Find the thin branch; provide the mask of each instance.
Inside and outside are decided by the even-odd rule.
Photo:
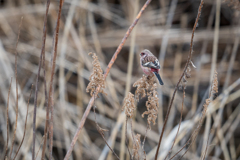
[[[172,145],[169,151],[164,160],[166,160],[168,156],[170,156],[174,145],[176,141],[180,128],[182,120],[183,107],[184,103],[185,95],[185,84],[183,87],[183,93],[182,102],[181,113],[179,123],[178,129],[175,137]]]
[[[40,65],[41,61],[42,61],[42,63],[44,71],[44,81],[45,95],[46,111],[46,120],[45,124],[44,135],[45,135],[44,140],[42,152],[42,156],[41,158],[42,160],[44,159],[46,146],[47,141],[47,137],[48,137],[46,133],[47,133],[48,128],[49,112],[48,105],[48,101],[46,85],[45,67],[45,48],[46,36],[47,28],[46,30],[47,21],[47,17],[49,9],[50,4],[50,0],[47,0],[46,6],[46,10],[44,18],[44,25],[43,30],[42,43],[41,54],[40,59],[43,59],[41,60],[39,60],[39,69],[41,65],[41,63]],[[40,70],[38,74],[38,75],[40,74]],[[38,80],[37,83],[38,85]],[[34,140],[35,142],[35,137]],[[35,145],[34,146],[35,148]]]
[[[11,147],[10,154],[9,156],[11,157],[12,152],[14,144],[16,133],[17,128],[18,116],[18,85],[17,70],[17,58],[18,60],[17,56],[18,56],[17,52],[17,48],[19,40],[20,34],[22,23],[23,18],[22,16],[21,21],[19,26],[18,35],[17,42],[15,48],[15,70],[16,86],[16,120],[15,124],[14,133],[12,141],[12,145]]]
[[[134,136],[133,125],[133,121],[131,117],[130,119],[130,127],[133,141],[133,145],[136,144],[135,137]],[[131,158],[132,160],[134,156],[134,153]],[[128,151],[130,146],[130,145],[127,146],[128,148]],[[131,156],[130,151],[129,152],[130,157]],[[125,137],[127,138],[127,134]],[[126,120],[126,122],[127,122],[127,121]],[[127,126],[127,123],[126,124]],[[126,128],[127,130],[127,127]],[[128,146],[129,146],[129,147],[128,147]]]
[[[202,160],[204,160],[206,156],[207,151],[209,146],[209,142],[210,136],[211,133],[209,133],[206,146]]]
[[[32,84],[30,95],[28,101],[27,107],[27,111],[25,121],[24,132],[22,140],[19,146],[14,158],[12,159],[15,160],[22,145],[25,138],[26,131],[27,121],[28,113],[29,105],[30,97],[31,99],[33,85]]]
[[[173,101],[175,97],[175,95],[178,89],[178,87],[184,75],[186,70],[187,70],[188,65],[190,64],[193,51],[193,43],[194,33],[198,23],[199,18],[200,18],[202,6],[203,6],[203,0],[201,0],[200,7],[199,5],[198,13],[193,29],[191,38],[190,49],[187,61],[185,67],[179,80],[176,86],[175,87],[175,88],[172,98],[171,98],[169,106],[167,111],[167,115],[166,115],[162,130],[159,140],[158,146],[157,149],[155,156],[155,160],[157,160],[158,155],[163,135],[167,122],[170,112],[173,102]]]
[[[8,148],[9,134],[9,114],[8,116],[9,112],[9,100],[11,88],[12,81],[12,77],[11,76],[11,80],[8,92],[7,107],[6,118],[7,116],[7,143],[5,151],[4,160],[7,158],[8,157],[6,157],[8,152]]]
[[[42,143],[43,144],[45,137],[46,135],[47,137],[48,131],[45,136],[44,134],[44,136],[43,136],[38,150],[34,160],[36,160],[39,152],[41,148]]]
[[[216,70],[215,73],[213,80],[211,84],[209,96],[204,105],[203,104],[203,109],[202,114],[199,121],[198,120],[198,124],[196,128],[193,132],[188,140],[182,148],[169,159],[170,160],[172,159],[179,153],[188,145],[187,149],[186,150],[183,154],[179,159],[181,159],[187,152],[190,148],[191,144],[195,141],[200,130],[205,116],[207,111],[207,108],[212,101],[212,97],[215,92],[216,94],[216,89],[215,87],[218,83],[216,77],[217,77]]]
[[[49,159],[52,160],[52,156],[53,138],[53,120],[54,112],[53,114],[54,109],[53,90],[53,82],[55,71],[56,62],[57,52],[58,38],[59,32],[60,20],[62,8],[64,0],[60,0],[59,7],[58,15],[55,30],[55,36],[53,40],[54,41],[53,54],[52,65],[51,74],[49,90],[48,107],[49,109],[51,104],[51,112],[50,129],[50,144],[49,155]]]
[[[129,154],[131,159],[132,159],[132,156],[128,146],[129,146],[129,144],[127,138],[127,125],[128,117],[126,115],[126,119],[125,124],[126,122],[125,129],[125,141],[127,148]]]
[[[134,27],[136,25],[140,18],[143,12],[149,4],[151,1],[152,0],[147,0],[146,2],[138,14],[131,26],[130,26],[122,40],[114,54],[106,69],[106,71],[104,75],[104,80],[106,80],[106,78],[109,72],[117,57],[126,41]],[[82,118],[80,122],[77,130],[74,136],[70,146],[66,155],[64,159],[65,160],[69,159],[70,156],[72,152],[73,148],[84,125],[87,117],[91,109],[94,102],[94,96],[92,96]],[[96,90],[96,95],[98,94],[100,87],[99,85],[98,88]]]
[[[116,157],[118,158],[116,159],[120,159],[118,156],[110,146],[107,142],[107,141],[104,136],[103,130],[99,125],[97,122],[96,118],[96,114],[95,109],[97,107],[93,107],[94,111],[94,114],[96,127],[99,133],[102,137],[105,143]]]
[[[38,91],[38,84],[41,70],[43,55],[45,51],[46,32],[46,28],[47,18],[48,11],[50,3],[50,0],[48,0],[46,6],[46,13],[44,19],[44,25],[43,30],[42,41],[41,54],[39,60],[39,66],[37,76],[35,87],[34,105],[33,122],[33,139],[32,156],[32,160],[34,160],[35,156],[35,147],[36,131],[36,117],[37,107]],[[42,151],[45,152],[45,151],[46,150]]]
[[[145,134],[144,139],[142,143],[142,148],[144,148],[145,142],[147,135],[148,130],[150,129],[150,125],[148,123],[147,126]]]

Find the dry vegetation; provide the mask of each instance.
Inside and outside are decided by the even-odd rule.
[[[240,8],[238,0],[208,0],[204,1],[176,0],[161,0],[157,1],[145,0],[60,0],[56,1],[28,0],[1,0],[0,5],[0,113],[0,159],[59,159],[110,160],[119,159],[123,160],[184,159],[194,160],[203,159],[211,159],[240,160],[240,75],[239,28]],[[160,73],[164,82],[163,86],[158,85],[155,76],[144,76],[139,63],[139,52],[144,49],[149,49],[158,57],[161,65]]]

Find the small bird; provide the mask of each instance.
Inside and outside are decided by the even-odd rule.
[[[160,84],[162,85],[164,84],[159,74],[160,66],[158,59],[148,50],[147,49],[143,50],[140,54],[140,61],[141,67],[143,71],[146,75],[149,75],[154,74],[157,78]]]

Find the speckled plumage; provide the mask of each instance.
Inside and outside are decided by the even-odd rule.
[[[140,54],[141,58],[140,59],[141,67],[143,71],[146,75],[150,75],[154,73],[155,75],[158,79],[160,84],[163,85],[163,83],[159,74],[160,66],[158,59],[148,50],[147,49],[143,50]]]

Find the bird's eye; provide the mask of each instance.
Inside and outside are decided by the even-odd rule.
[[[141,55],[142,56],[146,54],[142,52]]]

